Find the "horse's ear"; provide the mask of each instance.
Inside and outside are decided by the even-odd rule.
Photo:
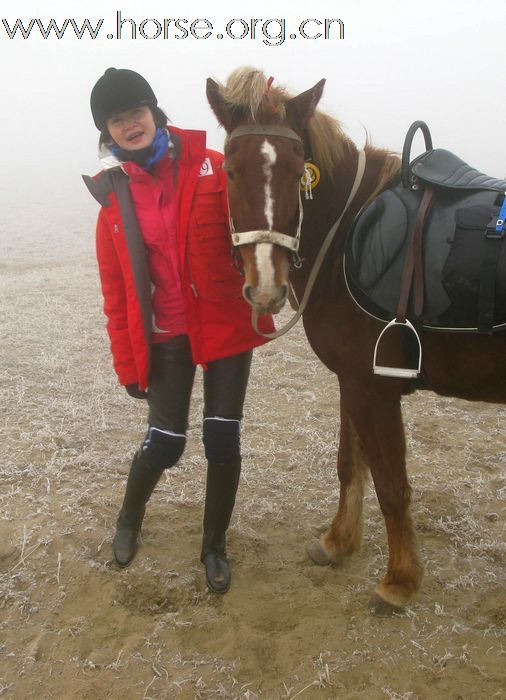
[[[322,79],[318,83],[308,90],[291,99],[285,103],[285,107],[288,121],[293,128],[298,131],[303,130],[306,126],[308,121],[314,112],[322,95],[326,80]]]
[[[222,96],[220,90],[218,83],[211,78],[207,79],[206,93],[208,101],[213,111],[219,122],[225,129],[228,134],[231,130],[232,118],[232,113]]]

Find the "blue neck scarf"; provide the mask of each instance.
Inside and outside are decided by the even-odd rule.
[[[169,145],[169,135],[166,129],[157,128],[153,142],[146,148],[135,150],[129,150],[121,148],[115,144],[112,148],[112,152],[120,161],[125,162],[130,161],[135,163],[148,172],[166,153]]]

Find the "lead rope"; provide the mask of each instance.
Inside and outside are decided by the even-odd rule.
[[[366,162],[366,154],[362,149],[358,155],[357,171],[353,185],[343,210],[337,221],[333,225],[329,231],[321,247],[309,276],[302,300],[297,311],[289,322],[282,328],[272,333],[263,333],[258,328],[258,314],[256,310],[252,308],[252,325],[255,331],[264,337],[271,339],[275,339],[282,336],[296,324],[306,308],[308,300],[326,254],[342,221],[360,186],[364,173]]]

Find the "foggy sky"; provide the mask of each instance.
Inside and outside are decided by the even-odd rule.
[[[103,17],[105,26],[98,38],[78,40],[70,31],[61,39],[42,39],[35,29],[29,39],[9,39],[0,20],[0,56],[2,96],[1,152],[3,157],[1,192],[2,207],[10,206],[21,194],[25,205],[39,202],[42,197],[71,203],[88,198],[79,174],[98,172],[97,135],[89,110],[89,96],[92,86],[108,66],[125,67],[140,71],[152,84],[160,104],[177,126],[208,130],[208,145],[221,150],[223,135],[205,100],[205,79],[210,75],[223,81],[236,66],[247,64],[260,67],[296,94],[324,77],[328,78],[321,107],[340,119],[357,145],[363,146],[366,128],[374,144],[400,151],[407,126],[416,119],[425,119],[432,130],[434,145],[450,149],[479,169],[501,178],[506,175],[505,121],[503,92],[506,63],[504,44],[506,5],[503,0],[429,0],[419,3],[396,0],[341,0],[312,2],[259,0],[253,3],[188,1],[179,3],[150,0],[141,3],[125,0],[106,5],[101,2],[23,2],[3,4],[0,14],[12,26],[18,17],[27,25],[30,18],[63,20],[73,16],[79,25],[87,17],[94,26]],[[255,39],[130,39],[106,39],[116,22],[116,10],[139,23],[146,18],[207,18],[217,30],[233,18],[286,19],[287,38],[281,46],[266,46],[261,35]],[[313,40],[287,37],[305,18],[340,18],[345,26],[345,39]]]

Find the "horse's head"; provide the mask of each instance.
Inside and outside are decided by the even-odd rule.
[[[224,87],[209,78],[207,82],[207,97],[213,111],[227,132],[224,167],[228,176],[227,185],[233,245],[238,247],[244,263],[245,281],[243,292],[245,298],[259,314],[278,313],[288,297],[288,278],[291,260],[299,260],[297,255],[302,217],[302,205],[300,195],[300,183],[304,170],[304,148],[302,138],[307,122],[312,115],[321,96],[325,80],[322,80],[309,90],[292,99],[280,88],[271,88],[272,79],[267,80],[263,73],[254,69],[243,68],[233,72]]]

